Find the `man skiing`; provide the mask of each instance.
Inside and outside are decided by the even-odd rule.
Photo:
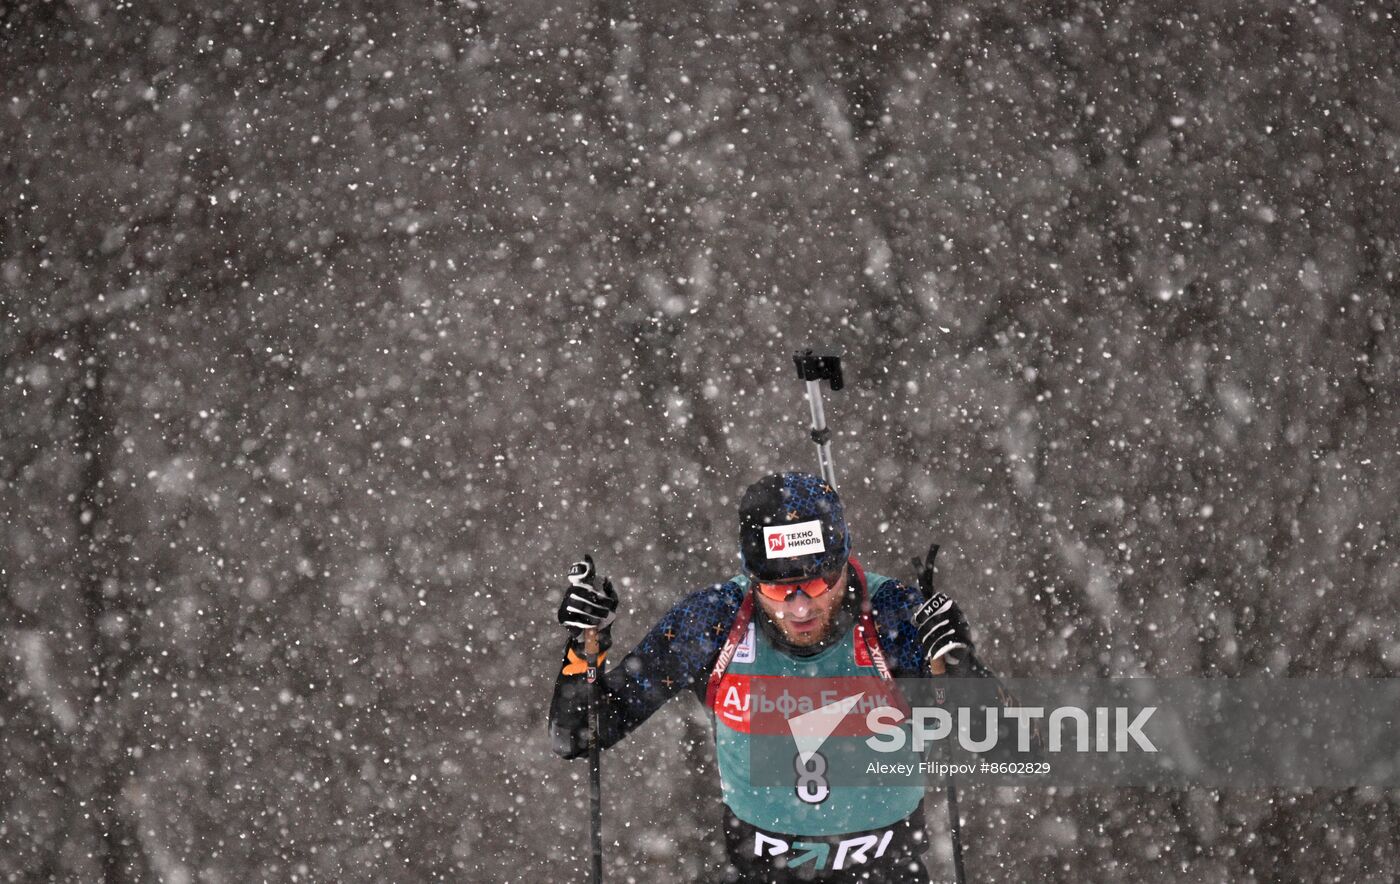
[[[730,867],[724,880],[748,882],[827,881],[925,882],[922,785],[873,788],[826,788],[824,760],[817,752],[802,752],[784,772],[796,781],[786,789],[756,784],[761,778],[750,767],[756,730],[748,705],[750,679],[770,678],[835,680],[947,673],[955,676],[995,678],[976,658],[968,625],[957,605],[941,593],[928,599],[906,583],[865,571],[853,555],[841,501],[832,486],[818,476],[789,472],[764,477],[746,490],[739,507],[739,534],[743,573],[688,595],[659,620],[638,646],[598,680],[598,739],[603,749],[617,742],[680,691],[689,689],[706,705],[715,727],[716,751],[725,808],[724,831]],[[591,558],[573,570],[557,618],[571,632],[549,712],[555,752],[568,759],[587,753],[590,685],[586,684],[583,630],[596,629],[600,648],[606,652],[619,600],[609,580],[597,587]],[[879,761],[918,761],[912,750],[896,759],[884,754]]]

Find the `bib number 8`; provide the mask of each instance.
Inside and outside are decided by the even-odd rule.
[[[830,796],[830,789],[826,779],[827,767],[827,759],[819,752],[814,752],[804,764],[800,752],[794,759],[794,767],[797,774],[796,783],[796,794],[801,801],[810,804],[820,804]]]

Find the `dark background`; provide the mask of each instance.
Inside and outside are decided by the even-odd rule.
[[[1012,675],[1394,675],[1400,666],[1400,427],[1396,273],[1400,271],[1400,24],[1383,2],[969,3],[536,2],[170,3],[0,2],[0,810],[0,881],[553,881],[583,874],[585,772],[550,755],[543,720],[562,640],[553,613],[567,563],[591,549],[624,595],[617,640],[626,647],[686,591],[737,571],[734,507],[742,487],[768,470],[815,466],[790,352],[809,345],[846,353],[849,388],[827,400],[857,550],[873,570],[900,574],[931,539],[943,543],[942,585],[963,603],[990,664]],[[1400,860],[1400,795],[1371,789],[1301,794],[977,787],[963,791],[969,866],[976,881],[1387,880]],[[715,859],[719,814],[706,719],[683,698],[604,758],[609,880],[684,880]],[[933,800],[931,866],[946,870],[945,815]]]

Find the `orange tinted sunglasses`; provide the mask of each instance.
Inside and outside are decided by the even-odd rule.
[[[844,571],[844,566],[830,573],[803,581],[779,583],[756,582],[756,588],[764,596],[773,601],[785,601],[795,592],[800,590],[811,598],[819,597],[835,586]]]

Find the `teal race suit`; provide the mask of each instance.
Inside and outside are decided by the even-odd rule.
[[[922,810],[923,778],[909,780],[909,786],[825,787],[822,771],[834,752],[848,765],[873,761],[917,764],[921,759],[912,752],[872,754],[861,735],[837,729],[815,752],[796,752],[793,735],[772,722],[786,722],[786,715],[765,717],[755,706],[780,707],[783,690],[798,696],[807,684],[830,700],[847,697],[897,706],[896,689],[880,676],[916,676],[924,672],[913,614],[923,600],[918,590],[894,579],[864,572],[853,557],[848,566],[848,589],[831,635],[815,648],[793,648],[751,598],[747,577],[738,576],[688,595],[666,614],[619,664],[608,667],[600,680],[600,746],[609,748],[682,690],[690,690],[706,705],[712,721],[724,804],[724,830],[731,869],[717,880],[761,882],[824,881],[927,882],[920,855],[926,844]],[[587,691],[582,662],[568,649],[551,704],[550,723],[556,753],[570,759],[587,753]],[[782,770],[751,771],[757,741],[780,753]],[[965,668],[973,676],[994,677],[973,657]],[[827,702],[813,701],[799,711]]]

